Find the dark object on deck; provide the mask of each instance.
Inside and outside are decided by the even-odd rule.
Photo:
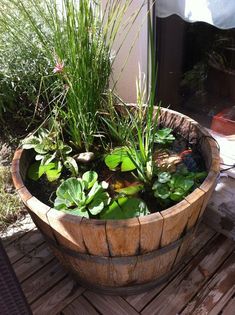
[[[8,257],[0,239],[0,311],[1,315],[31,315],[32,313],[28,305],[25,297],[10,262]]]

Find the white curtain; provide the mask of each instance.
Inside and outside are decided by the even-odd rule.
[[[219,28],[224,29],[235,28],[235,0],[156,0],[156,13],[158,17],[166,17],[175,14],[179,15],[180,17],[189,22],[196,22],[198,21],[202,22],[206,22]]]

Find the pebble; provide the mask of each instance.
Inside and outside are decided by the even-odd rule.
[[[82,163],[86,164],[87,163],[92,162],[90,161],[94,160],[95,155],[94,154],[93,152],[84,152],[82,153],[81,153],[77,155],[74,156],[74,159],[79,162]]]

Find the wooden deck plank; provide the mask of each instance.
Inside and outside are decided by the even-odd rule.
[[[155,288],[141,294],[124,297],[126,301],[130,304],[139,312],[165,287],[184,266],[190,260],[210,241],[216,234],[212,229],[203,224],[202,223],[199,227],[196,235],[197,237],[193,242],[191,245],[190,255],[187,262],[187,259],[184,265],[182,263],[182,267],[173,274],[167,282],[163,284],[158,286]]]
[[[234,314],[235,306],[235,295],[227,304],[224,308],[221,313],[221,315],[232,315]]]
[[[41,269],[39,270],[29,278],[25,281],[23,282],[21,286],[25,295],[27,299],[27,300],[30,304],[39,298],[44,294],[51,289],[60,281],[67,276],[67,273],[63,267],[59,263],[56,259],[54,259]]]
[[[143,315],[169,315],[179,313],[184,307],[211,277],[231,253],[235,247],[235,243],[221,235],[219,235],[209,247],[205,247],[203,251],[192,260],[164,289],[142,312]]]
[[[223,308],[231,298],[235,292],[235,254],[232,254],[225,262],[216,273],[209,282],[207,282],[194,299],[190,302],[182,313],[182,315],[192,314],[197,315],[204,314],[208,314],[215,315],[220,313]],[[235,307],[234,312],[235,314]]]
[[[83,296],[80,296],[76,299],[62,311],[62,315],[96,315],[100,314],[95,309],[90,303],[90,302],[86,300]]]
[[[52,253],[49,249],[47,245],[45,243],[40,246],[34,250],[32,252],[30,256],[26,256],[21,259],[14,264],[13,267],[18,278],[20,282],[22,282],[29,278],[36,272],[39,270],[53,259],[54,257]]]
[[[79,286],[71,277],[67,276],[66,278],[61,281],[56,285],[49,291],[35,302],[31,304],[31,308],[34,315],[42,315],[47,314],[54,315],[60,312],[68,305],[85,291],[85,289]]]
[[[85,291],[84,295],[97,310],[103,315],[131,315],[135,315],[139,314],[136,310],[121,297],[119,296],[115,296],[99,295],[90,291]]]
[[[9,246],[6,249],[8,256],[12,264],[16,263],[17,261],[21,259],[25,256],[31,255],[32,251],[43,243],[44,243],[44,239],[41,233],[36,229],[34,229],[25,234],[20,238],[16,240]]]
[[[11,225],[5,230],[4,231],[0,231],[1,239],[5,248],[15,241],[20,238],[28,232],[36,228],[34,223],[31,218],[29,214],[27,214],[21,218]]]

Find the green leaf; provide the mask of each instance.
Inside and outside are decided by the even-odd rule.
[[[81,197],[81,193],[82,193],[84,189],[84,185],[81,181],[76,178],[70,178],[66,180],[57,188],[56,194],[58,198],[59,196],[59,200],[63,200],[63,201],[66,205],[66,200],[68,200],[71,204],[72,206],[73,204],[75,205],[79,203],[79,198]]]
[[[68,169],[69,169],[73,176],[77,176],[78,174],[78,167],[77,163],[74,158],[73,158],[69,156],[67,156],[65,161],[64,162],[65,167]]]
[[[38,138],[34,136],[29,136],[31,137],[26,138],[22,141],[22,145],[23,149],[30,149],[35,148],[35,145],[36,147],[39,143],[39,142]]]
[[[160,129],[156,131],[155,138],[155,142],[161,144],[168,144],[172,143],[175,139],[175,137],[171,134],[172,130],[173,129],[167,128],[162,128],[164,129]]]
[[[170,196],[170,192],[169,188],[167,184],[162,184],[157,182],[153,185],[152,189],[154,190],[154,196],[157,198],[166,199]]]
[[[117,200],[112,202],[109,207],[105,209],[106,210],[102,212],[100,216],[103,219],[125,219],[142,216],[146,215],[150,213],[145,203],[140,199],[136,198],[132,198],[122,197]]]
[[[185,195],[185,191],[179,188],[179,189],[176,190],[170,194],[170,199],[174,201],[179,201],[183,199]]]
[[[94,184],[97,180],[98,178],[98,174],[94,171],[88,171],[84,173],[82,177],[82,178],[87,184],[87,189],[90,189]]]
[[[139,192],[144,189],[144,186],[142,184],[138,184],[136,185],[131,185],[127,187],[114,190],[117,192],[120,193],[127,195],[135,195]]]
[[[110,154],[105,157],[105,163],[109,168],[111,170],[115,170],[120,163],[121,165],[121,171],[124,172],[131,171],[135,169],[136,169],[136,167],[129,156],[128,153],[131,155],[135,154],[134,152],[130,152],[130,150],[126,147],[120,147],[122,148],[117,148],[113,150]]]
[[[168,172],[162,172],[158,174],[158,182],[160,183],[164,183],[168,182],[171,178],[171,174]]]
[[[64,181],[58,188],[56,192],[57,197],[55,201],[54,205],[56,209],[64,211],[68,211],[75,214],[86,216],[90,214],[95,215],[99,214],[104,208],[106,206],[110,203],[110,199],[109,194],[105,191],[105,187],[108,187],[107,183],[102,182],[101,184],[97,182],[98,175],[92,171],[84,173],[82,178],[70,178]],[[88,184],[91,185],[92,183],[92,187],[88,189]],[[75,207],[78,210],[74,211]]]
[[[28,178],[34,181],[37,181],[41,176],[39,174],[40,162],[36,162],[32,164],[31,164],[28,170],[27,174]]]
[[[87,218],[88,220],[89,216],[89,212],[86,210],[83,211],[79,208],[75,208],[75,209],[68,211],[70,210],[65,211],[74,215],[76,215]]]
[[[45,154],[49,151],[45,149],[45,145],[42,143],[38,143],[40,144],[36,144],[38,145],[34,147],[35,152],[41,154]]]
[[[121,170],[123,172],[131,171],[137,168],[136,167],[135,165],[129,157],[128,155],[127,157],[126,157],[122,159]]]
[[[104,208],[104,207],[110,203],[110,199],[109,194],[105,192],[100,192],[96,197],[88,206],[88,208],[92,215],[96,215],[101,212]]]
[[[49,182],[52,182],[56,180],[60,177],[61,173],[61,169],[53,169],[51,170],[47,170],[46,172],[46,176]]]

